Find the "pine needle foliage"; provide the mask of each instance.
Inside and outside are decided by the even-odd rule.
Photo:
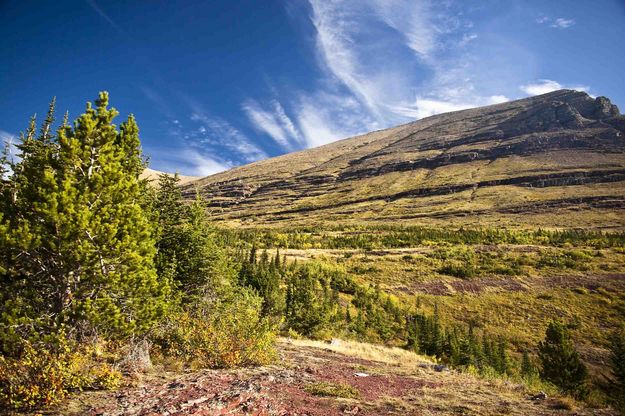
[[[85,111],[70,127],[66,117],[59,129],[53,134],[54,100],[38,135],[33,118],[18,147],[20,160],[10,166],[13,173],[3,184],[3,199],[1,204],[2,226],[7,232],[0,233],[0,266],[3,292],[0,296],[2,351],[8,351],[16,338],[38,337],[67,328],[69,336],[76,338],[93,335],[124,338],[146,332],[167,309],[168,283],[158,278],[154,264],[155,247],[152,226],[141,204],[142,190],[139,174],[145,166],[139,145],[138,127],[132,114],[118,129],[112,122],[119,113],[113,108],[108,108],[108,93],[101,92],[93,107],[89,102]]]
[[[541,367],[540,374],[543,379],[551,382],[566,392],[580,395],[584,395],[584,386],[588,373],[586,368],[580,359],[568,329],[564,324],[558,321],[553,321],[548,324],[545,339],[538,346],[538,353],[541,363]]]

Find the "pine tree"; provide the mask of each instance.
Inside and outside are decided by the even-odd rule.
[[[567,329],[561,322],[553,321],[547,327],[545,340],[540,342],[538,347],[539,351],[538,354],[541,361],[541,369],[540,374],[542,378],[553,383],[563,389],[564,391],[580,395],[584,393],[584,384],[587,377],[587,369],[580,359]]]
[[[179,289],[187,300],[212,293],[230,284],[234,275],[234,271],[222,247],[216,242],[216,231],[209,225],[204,201],[198,193],[195,199],[190,205],[186,205],[180,188],[178,175],[168,175],[164,174],[159,177],[158,188],[153,205],[157,224],[157,269],[160,276],[168,276],[175,287]]]
[[[157,278],[153,262],[155,252],[152,226],[141,205],[142,192],[138,176],[139,166],[143,166],[136,123],[132,116],[124,123],[120,133],[112,122],[118,111],[108,108],[108,94],[101,93],[94,109],[88,102],[86,112],[77,119],[73,127],[68,125],[66,117],[55,137],[52,133],[54,101],[38,136],[32,121],[19,146],[22,160],[17,164],[10,179],[12,196],[4,211],[10,231],[2,236],[3,257],[10,259],[2,279],[12,293],[11,297],[3,297],[1,306],[2,312],[15,318],[19,324],[11,325],[14,335],[21,331],[54,331],[67,325],[74,334],[95,333],[102,335],[127,336],[143,332],[152,325],[165,310],[168,286]]]
[[[184,290],[190,293],[198,293],[204,295],[213,293],[221,288],[225,289],[233,282],[236,275],[232,265],[222,247],[218,244],[214,228],[209,224],[206,212],[206,201],[197,193],[195,200],[191,203],[187,220],[183,227],[184,240],[177,252],[177,258],[179,266],[179,280]]]
[[[538,371],[531,359],[528,352],[524,350],[522,357],[520,372],[521,372],[521,376],[527,379],[532,379],[538,375]]]
[[[285,311],[285,319],[288,327],[303,335],[310,336],[315,336],[328,327],[329,323],[336,319],[339,305],[331,300],[329,284],[318,277],[319,270],[315,267],[306,265],[298,268],[290,278],[287,284],[287,291]]]
[[[612,372],[614,377],[613,382],[617,402],[624,406],[625,406],[625,332],[622,330],[613,333],[610,338],[610,361]]]

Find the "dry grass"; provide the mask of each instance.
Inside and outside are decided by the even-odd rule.
[[[327,342],[305,339],[292,339],[282,338],[278,341],[300,347],[305,347],[320,348],[332,351],[344,355],[378,362],[397,366],[418,368],[421,364],[429,364],[433,363],[429,358],[419,355],[407,350],[395,347],[388,347],[354,341],[338,340],[338,344],[332,344]]]
[[[351,341],[342,340],[336,345],[320,341],[281,338],[279,342],[283,350],[297,351],[298,365],[307,365],[308,360],[322,356],[322,351],[330,351],[350,357],[376,362],[366,367],[368,372],[390,378],[397,376],[422,380],[432,383],[421,388],[418,393],[398,396],[384,396],[373,402],[357,404],[366,412],[370,410],[374,414],[381,409],[386,409],[387,414],[444,415],[513,415],[517,416],[540,415],[615,415],[613,411],[606,409],[588,409],[568,397],[558,396],[553,390],[548,392],[550,398],[544,401],[533,401],[528,399],[538,391],[516,382],[499,378],[487,379],[455,371],[437,372],[427,366],[420,365],[433,363],[427,358],[405,350]],[[325,391],[327,386],[315,386],[315,391]],[[324,365],[332,363],[317,362],[323,372]],[[326,394],[326,396],[342,397],[337,394]]]

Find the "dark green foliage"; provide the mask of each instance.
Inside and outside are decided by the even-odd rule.
[[[478,335],[474,327],[470,326],[466,329],[461,326],[455,326],[451,328],[443,328],[438,317],[438,310],[436,306],[434,312],[431,316],[420,313],[416,313],[408,318],[407,347],[419,353],[434,356],[446,363],[458,367],[472,367],[480,371],[491,370],[498,374],[508,374],[512,366],[508,355],[505,339],[492,337],[487,334]]]
[[[566,392],[582,395],[584,394],[584,386],[587,376],[587,369],[580,359],[568,330],[564,324],[558,321],[552,321],[548,326],[544,341],[540,342],[538,348],[538,353],[541,363],[541,367],[540,374],[543,379],[551,382]]]
[[[612,383],[614,392],[614,396],[619,406],[625,407],[625,331],[621,330],[613,333],[610,338],[610,363],[613,376]]]
[[[530,357],[528,351],[523,351],[522,359],[521,363],[520,372],[521,376],[529,380],[531,380],[538,376],[538,369]]]
[[[117,129],[112,122],[118,111],[108,108],[108,94],[101,93],[94,108],[88,103],[86,111],[70,127],[66,119],[55,135],[52,130],[54,102],[37,136],[33,119],[19,146],[21,161],[11,166],[13,174],[5,183],[4,191],[9,197],[2,201],[3,225],[8,230],[0,236],[3,292],[0,299],[4,342],[9,341],[11,336],[26,337],[54,332],[65,326],[70,326],[72,335],[96,334],[125,337],[143,332],[153,325],[167,307],[168,283],[158,279],[153,261],[155,252],[152,226],[140,203],[144,193],[138,175],[143,166],[136,123],[132,115]]]
[[[356,287],[354,296],[352,299],[352,304],[358,311],[357,319],[349,328],[363,340],[388,342],[393,339],[403,339],[406,324],[404,311],[400,307],[397,301],[389,295],[382,292],[379,287],[374,287]]]
[[[331,325],[342,318],[338,302],[338,292],[330,287],[330,280],[321,268],[315,264],[307,264],[296,268],[288,279],[286,291],[285,320],[287,327],[302,335],[314,337],[319,337],[323,335],[330,329]]]
[[[597,248],[625,246],[625,232],[606,232],[579,230],[508,230],[499,228],[485,229],[462,229],[430,228],[415,226],[340,226],[321,229],[314,227],[302,227],[286,231],[271,229],[222,230],[228,240],[232,243],[239,240],[254,241],[262,248],[287,248],[298,249],[307,248],[354,249],[368,250],[382,248],[397,248],[418,246],[428,242],[449,243],[453,245],[463,245],[530,244],[561,247],[567,244],[575,246],[587,246]]]
[[[181,191],[178,185],[179,179],[177,175],[172,176],[163,174],[159,178],[159,185],[152,205],[157,226],[157,237],[156,244],[157,252],[156,261],[157,269],[160,275],[171,280],[176,288],[180,289],[184,296],[201,296],[208,290],[222,284],[224,280],[232,280],[234,272],[230,266],[225,251],[218,245],[216,233],[207,221],[205,203],[199,196],[189,205],[184,204]]]
[[[258,261],[256,259],[256,247],[251,248],[247,261],[244,261],[239,272],[239,283],[255,290],[263,298],[263,312],[265,315],[280,316],[284,311],[285,296],[283,287],[286,273],[286,268],[281,264],[279,251],[270,261],[268,253],[265,250]]]
[[[419,353],[434,356],[443,356],[443,338],[444,336],[438,315],[438,309],[435,309],[434,316],[428,316],[418,313],[409,318],[409,326],[407,334],[408,347]]]

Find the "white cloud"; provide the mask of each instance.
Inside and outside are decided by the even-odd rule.
[[[206,176],[221,172],[231,168],[232,166],[230,163],[219,161],[201,154],[197,151],[190,149],[186,149],[181,155],[184,159],[193,165],[193,169],[188,172],[191,176]]]
[[[285,150],[294,150],[293,142],[300,143],[300,135],[299,133],[279,102],[275,100],[272,101],[273,111],[264,111],[255,100],[248,99],[241,106],[256,129],[266,133]]]
[[[124,34],[125,33],[123,29],[99,7],[95,1],[96,0],[86,0],[88,4],[92,7],[92,9],[106,21],[117,31],[122,34]]]
[[[377,99],[376,92],[361,73],[359,58],[354,47],[356,42],[354,37],[360,28],[360,7],[348,1],[341,1],[309,0],[313,11],[312,21],[317,33],[316,39],[317,50],[328,70],[368,107],[372,112],[377,112]]]
[[[354,120],[369,119],[367,123],[361,123],[361,128],[370,128],[373,123],[379,128],[446,111],[451,111],[493,103],[492,96],[480,94],[473,85],[471,78],[471,69],[465,64],[462,50],[468,43],[478,39],[478,34],[466,32],[473,27],[473,22],[462,20],[446,2],[432,2],[425,0],[344,0],[336,1],[310,0],[313,12],[312,18],[317,34],[317,49],[328,72],[342,83],[359,103],[361,108],[347,113],[352,115]],[[415,59],[411,60],[398,52],[396,57],[392,51],[399,45],[413,52]],[[383,34],[375,39],[363,38],[364,29]],[[393,30],[399,37],[380,30],[377,26],[380,22]],[[418,72],[431,74],[430,82],[426,83],[414,73]],[[325,114],[318,114],[317,119],[325,120],[326,130],[333,127]],[[308,112],[303,119],[310,119],[311,104],[305,107]],[[446,57],[452,52],[456,53],[458,59],[450,60]],[[318,104],[311,107],[319,109],[323,106]]]
[[[527,94],[531,96],[544,94],[558,90],[563,89],[571,89],[579,91],[588,92],[591,87],[578,85],[565,86],[556,81],[551,80],[547,79],[540,79],[535,82],[520,86],[520,90]]]
[[[210,117],[205,114],[193,112],[190,117],[191,120],[199,123],[205,128],[205,132],[198,131],[198,133],[204,133],[200,136],[195,136],[188,134],[182,137],[186,140],[196,140],[199,144],[209,146],[222,146],[242,156],[246,162],[251,162],[269,157],[268,155],[244,135],[244,134],[224,120],[218,117]]]
[[[182,146],[175,148],[164,148],[150,149],[146,153],[150,154],[150,161],[152,166],[158,167],[159,170],[172,173],[177,172],[183,175],[196,176],[207,176],[224,171],[232,167],[232,163],[205,154],[200,150],[189,147]]]
[[[363,108],[356,98],[349,95],[334,94],[321,91],[313,95],[302,95],[294,106],[298,126],[304,139],[306,148],[322,145],[339,139],[386,127],[378,122],[374,116]]]
[[[19,155],[19,151],[16,146],[17,136],[4,130],[0,130],[0,151],[7,151],[8,163],[18,163],[21,161],[21,157]],[[0,178],[1,179],[6,179],[11,176],[13,172],[10,165],[4,167],[7,171],[4,178]]]
[[[16,146],[17,136],[4,130],[0,130],[0,149],[5,149],[5,146],[8,150],[8,158],[12,158],[16,161],[19,161],[18,150]]]
[[[458,44],[460,47],[464,47],[465,46],[472,41],[478,38],[478,35],[474,33],[470,33],[470,34],[465,33],[462,37]]]
[[[16,139],[16,136],[15,135],[3,130],[0,130],[0,143],[3,144],[7,143],[10,144]]]
[[[465,16],[467,12],[454,2],[437,2],[430,0],[309,0],[311,13],[310,19],[315,30],[315,50],[322,73],[315,92],[288,91],[291,100],[279,102],[280,106],[261,106],[251,98],[241,105],[255,128],[266,133],[283,146],[316,146],[356,134],[391,126],[440,113],[507,101],[511,85],[520,85],[526,78],[518,74],[532,70],[533,54],[509,40],[482,34]],[[492,66],[487,58],[493,54],[514,55],[496,67]],[[279,116],[285,107],[293,117],[283,122]],[[301,138],[299,145],[294,138],[298,132]],[[294,129],[286,129],[289,121]]]
[[[300,133],[290,118],[289,118],[281,104],[277,100],[273,100],[274,114],[284,130],[288,133],[291,138],[301,144],[303,143],[303,141]]]
[[[549,26],[553,28],[564,29],[568,28],[572,26],[576,23],[574,19],[558,18]]]
[[[476,107],[501,103],[508,101],[509,98],[499,95],[481,98],[478,98],[474,101],[465,102],[459,101],[448,101],[429,98],[418,97],[413,105],[405,107],[398,107],[397,110],[402,112],[408,116],[419,119],[442,113],[462,110]]]
[[[540,15],[535,21],[539,24],[549,24],[549,27],[554,28],[561,29],[565,29],[570,27],[576,24],[576,20],[561,17],[554,19],[548,16]]]
[[[431,52],[435,49],[436,43],[436,29],[431,22],[431,14],[429,2],[420,0],[374,0],[374,8],[385,23],[400,33],[405,39],[407,46],[423,58],[427,58]]]
[[[324,116],[318,109],[309,104],[304,104],[298,114],[298,123],[306,139],[308,146],[306,147],[314,147],[329,143],[341,138],[344,137],[340,131],[330,122]]]

